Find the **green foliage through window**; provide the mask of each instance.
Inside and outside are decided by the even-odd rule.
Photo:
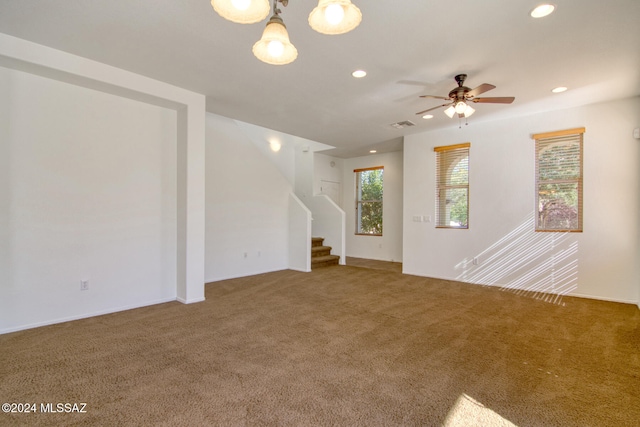
[[[356,171],[356,213],[357,221],[356,234],[382,235],[383,219],[383,168],[378,168],[374,169]]]

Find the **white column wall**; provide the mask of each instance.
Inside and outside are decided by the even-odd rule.
[[[204,299],[204,96],[132,73],[9,36],[0,33],[0,67],[4,67],[0,87],[2,95],[0,127],[3,173],[0,188],[0,214],[4,216],[0,230],[0,264],[3,268],[0,284],[0,333],[155,303],[178,298],[187,303]],[[89,280],[90,290],[80,292],[80,280]]]

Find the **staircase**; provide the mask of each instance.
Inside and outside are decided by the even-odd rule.
[[[324,238],[320,237],[312,237],[311,258],[311,266],[312,270],[316,268],[329,266],[338,265],[340,257],[336,255],[331,255],[331,246],[324,246]]]

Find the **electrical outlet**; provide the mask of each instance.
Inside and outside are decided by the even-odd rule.
[[[476,257],[474,257],[472,262],[474,266],[475,265],[478,265],[478,258]]]
[[[80,283],[80,290],[84,291],[85,290],[89,290],[89,284],[88,280],[81,280]]]

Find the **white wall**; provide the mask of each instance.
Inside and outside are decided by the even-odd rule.
[[[205,280],[209,282],[279,270],[288,268],[288,235],[289,195],[294,190],[292,186],[274,163],[259,149],[236,121],[213,114],[206,114],[206,177]]]
[[[343,171],[344,159],[339,158],[319,153],[314,153],[314,161],[313,188],[314,194],[326,194],[322,187],[324,180],[335,184],[339,189],[339,196],[334,202],[344,210],[343,201],[344,186],[342,182],[343,178]]]
[[[632,128],[637,127],[640,114],[640,97],[519,118],[483,123],[471,123],[460,130],[453,120],[451,128],[404,137],[404,273],[498,285],[522,290],[550,292],[637,303],[640,277],[638,268],[640,201],[640,143],[632,138]],[[534,196],[534,141],[530,138],[531,134],[586,126],[584,138],[584,233],[534,233],[533,228]],[[435,160],[433,147],[470,141],[470,217],[468,230],[435,229],[433,223],[412,221],[414,216],[435,215]]]
[[[0,332],[4,332],[176,299],[176,111],[10,69],[0,68],[0,171]],[[80,291],[80,280],[89,280],[89,290]]]
[[[252,141],[254,145],[283,175],[293,186],[295,179],[295,147],[300,143],[298,138],[273,130],[259,126],[236,120],[235,122],[247,137]]]
[[[403,258],[402,230],[403,210],[403,152],[392,152],[347,159],[343,162],[343,206],[346,213],[346,256],[388,261],[402,262]],[[355,174],[353,170],[376,166],[384,166],[383,191],[383,236],[368,236],[356,235],[355,188]]]

